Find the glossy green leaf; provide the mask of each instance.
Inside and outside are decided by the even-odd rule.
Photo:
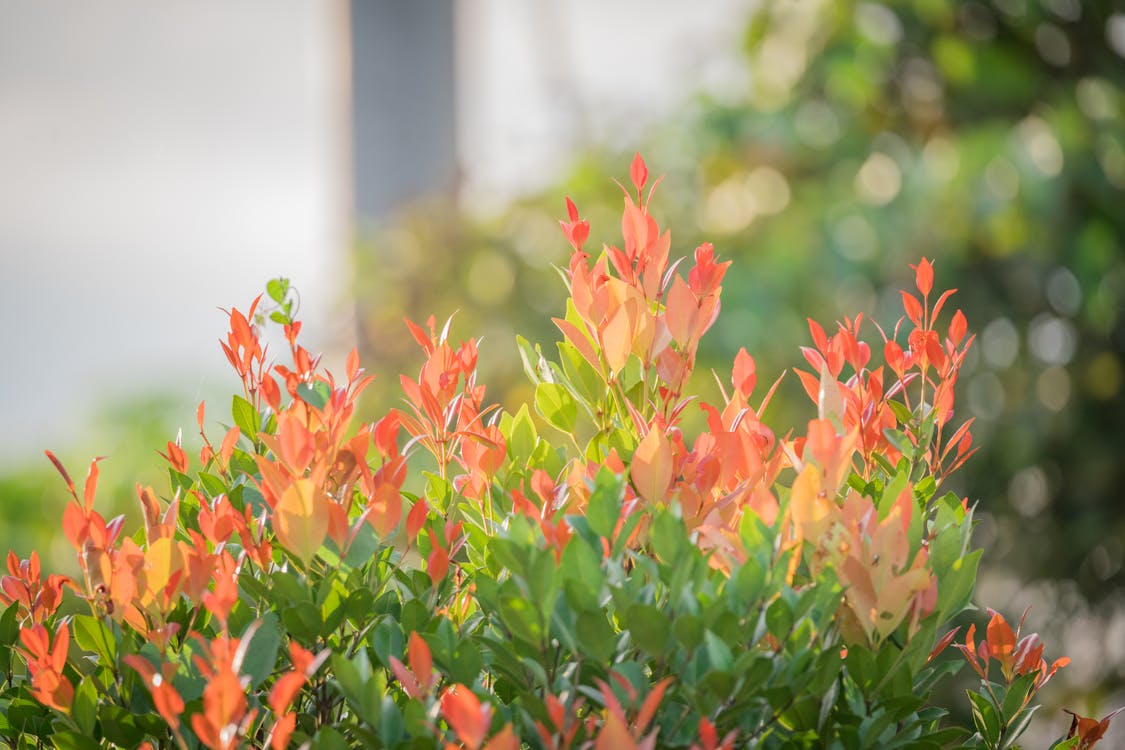
[[[576,423],[578,410],[577,405],[568,390],[562,384],[550,382],[541,382],[536,386],[534,401],[536,410],[549,424],[566,433],[571,433]]]
[[[277,615],[269,611],[256,621],[257,626],[251,625],[252,630],[242,665],[241,674],[249,677],[251,687],[255,687],[263,682],[273,671],[282,639]],[[246,631],[241,638],[247,638]]]

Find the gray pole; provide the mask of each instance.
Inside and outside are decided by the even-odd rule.
[[[353,101],[352,131],[355,221],[360,232],[417,198],[438,193],[452,199],[457,175],[455,145],[454,0],[354,0],[350,3]]]

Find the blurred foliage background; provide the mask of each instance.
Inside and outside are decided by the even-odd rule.
[[[701,347],[699,389],[714,394],[710,368],[723,374],[740,345],[756,356],[762,383],[802,362],[797,347],[808,342],[806,314],[824,323],[862,311],[887,326],[902,315],[897,290],[912,277],[907,265],[924,255],[935,260],[938,286],[952,287],[978,339],[959,386],[959,415],[975,417],[978,452],[950,487],[980,505],[977,542],[987,548],[977,597],[1013,618],[1031,605],[1027,626],[1045,635],[1049,657],[1065,653],[1074,659],[1047,693],[1060,704],[1098,716],[1125,702],[1125,224],[1125,10],[1121,3],[1072,0],[910,0],[883,3],[846,0],[764,1],[746,22],[743,42],[750,86],[739,97],[696,97],[637,144],[588,149],[559,184],[487,218],[439,204],[418,205],[398,222],[358,241],[354,290],[364,361],[380,376],[368,402],[369,416],[397,401],[396,373],[415,371],[420,361],[400,319],[455,316],[454,338],[483,337],[481,369],[491,397],[511,406],[530,396],[513,339],[517,333],[546,347],[558,338],[549,317],[561,313],[565,289],[553,266],[565,266],[569,251],[557,224],[569,194],[592,225],[591,242],[615,242],[619,236],[620,193],[610,177],[625,181],[632,150],[641,150],[654,174],[665,174],[653,211],[672,230],[674,254],[687,255],[704,239],[734,263],[725,279],[722,316]],[[103,499],[132,511],[134,481],[163,485],[154,453],[188,417],[163,421],[153,403],[109,408],[89,453],[62,456],[77,479],[90,455],[118,448],[103,468]],[[5,513],[0,542],[22,552],[50,547],[63,495],[41,491],[51,468],[46,463],[0,477]],[[791,374],[766,416],[774,426],[807,419],[813,411]],[[1066,725],[1057,704],[1041,712],[1052,727]]]
[[[1045,635],[1049,653],[1068,653],[1074,660],[1052,693],[1061,704],[1099,715],[1125,702],[1125,18],[1119,4],[1075,0],[765,2],[747,22],[743,48],[751,82],[744,96],[732,100],[698,97],[639,144],[630,144],[630,152],[603,149],[582,156],[561,184],[490,219],[435,220],[434,206],[421,206],[392,229],[366,239],[356,277],[363,342],[380,372],[396,372],[416,361],[412,343],[400,333],[403,312],[417,319],[456,312],[455,336],[484,336],[483,377],[494,398],[517,404],[529,395],[512,342],[517,332],[546,346],[558,339],[548,316],[561,314],[564,288],[552,266],[565,266],[568,256],[556,219],[564,215],[562,195],[571,195],[592,226],[591,241],[615,243],[618,237],[621,192],[608,178],[625,181],[632,146],[644,154],[653,172],[667,175],[654,203],[663,226],[672,227],[674,256],[707,239],[733,264],[724,282],[723,314],[703,344],[699,386],[707,390],[708,369],[725,372],[737,347],[745,346],[757,359],[763,382],[801,362],[796,345],[808,343],[805,314],[826,323],[861,311],[888,326],[903,314],[897,292],[920,255],[934,258],[939,286],[958,288],[955,298],[979,338],[959,385],[961,417],[973,417],[979,451],[951,488],[979,503],[977,543],[987,548],[978,599],[1015,617],[1030,605],[1027,626]],[[775,425],[808,418],[811,411],[793,376],[768,416]],[[1066,725],[1058,706],[1047,706],[1044,719],[1054,726]]]

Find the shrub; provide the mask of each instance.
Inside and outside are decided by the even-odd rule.
[[[168,442],[169,498],[138,486],[144,526],[131,533],[96,510],[98,459],[91,462],[82,493],[50,453],[72,497],[61,526],[78,557],[80,580],[42,574],[36,553],[21,561],[11,554],[0,588],[1,735],[11,747],[233,747],[540,748],[1011,748],[1034,712],[1036,694],[1066,659],[1047,665],[1042,642],[993,613],[979,645],[974,623],[952,652],[950,621],[969,608],[980,551],[971,549],[972,507],[939,487],[973,452],[970,424],[953,422],[956,377],[972,339],[961,311],[946,315],[951,292],[935,292],[930,260],[914,265],[914,289],[902,292],[905,317],[886,330],[858,315],[828,332],[813,320],[798,375],[817,412],[807,424],[769,428],[762,418],[776,383],[759,399],[754,359],[740,350],[714,404],[696,400],[690,381],[699,340],[716,321],[726,267],[707,243],[697,248],[685,277],[649,208],[647,167],[636,157],[624,203],[621,247],[607,247],[592,261],[585,249],[590,229],[570,200],[562,226],[571,249],[560,341],[550,355],[520,339],[519,348],[534,386],[534,404],[508,413],[488,404],[476,374],[478,342],[451,343],[446,326],[407,324],[425,359],[417,377],[399,376],[405,405],[356,428],[356,399],[371,384],[353,351],[340,378],[303,347],[289,282],[275,279],[245,313],[232,308],[223,350],[242,383],[221,438],[209,438],[203,403],[196,414],[203,445],[197,459],[176,442]],[[968,663],[981,681],[970,693],[972,727],[957,727],[928,699],[933,688]],[[1108,723],[1076,716],[1070,737],[1054,747],[1092,747]],[[270,321],[283,327],[288,363],[271,365],[257,331]],[[690,436],[683,419],[687,409],[702,410],[702,427]]]

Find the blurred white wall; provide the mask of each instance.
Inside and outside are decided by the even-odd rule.
[[[200,0],[156,4],[134,0],[111,0],[96,4],[0,0],[0,353],[0,465],[23,461],[72,441],[101,399],[171,387],[181,393],[185,427],[190,432],[195,404],[204,396],[226,398],[234,385],[216,341],[225,328],[217,306],[246,305],[273,275],[288,275],[300,289],[313,347],[346,340],[350,329],[349,305],[343,297],[351,219],[347,0]],[[605,3],[598,0],[457,0],[457,137],[464,204],[475,210],[498,210],[510,197],[556,180],[574,149],[585,141],[610,139],[625,145],[701,85],[718,91],[739,83],[735,49],[747,0],[716,0],[698,5],[662,0]]]
[[[710,0],[698,4],[673,0],[567,0],[459,0],[458,37],[459,158],[462,166],[462,203],[468,210],[490,214],[522,192],[543,188],[559,178],[575,150],[586,143],[604,143],[629,150],[645,130],[674,111],[697,91],[723,98],[749,85],[739,47],[753,0]]]
[[[288,275],[299,285],[316,332],[330,329],[347,232],[346,57],[337,43],[345,22],[343,2],[277,1],[161,3],[117,0],[98,4],[0,2],[0,348],[6,360],[0,375],[0,461],[11,463],[67,441],[105,392],[118,396],[167,384],[183,393],[187,426],[200,396],[227,393],[232,385],[216,340],[225,331],[218,305],[246,306],[271,276]]]

